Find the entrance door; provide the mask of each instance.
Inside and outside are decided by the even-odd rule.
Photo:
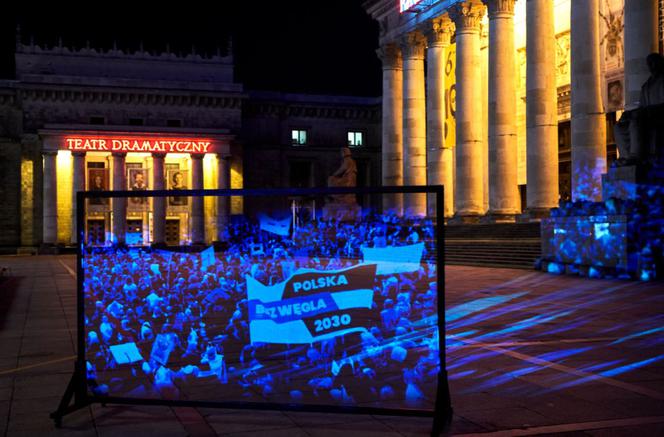
[[[87,220],[87,229],[88,245],[103,245],[105,242],[105,220],[101,219],[96,219],[92,220]]]
[[[165,240],[166,244],[172,246],[179,245],[180,237],[179,239],[180,233],[180,219],[167,219],[165,227]]]

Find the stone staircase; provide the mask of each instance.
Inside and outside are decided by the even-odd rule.
[[[489,224],[449,225],[445,227],[445,263],[449,265],[463,265],[528,269],[533,269],[536,261],[541,255],[541,246],[540,227],[539,223],[513,223],[509,224]]]

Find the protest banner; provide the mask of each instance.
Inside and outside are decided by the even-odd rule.
[[[419,270],[422,257],[424,250],[424,243],[417,243],[417,244],[402,246],[392,246],[379,248],[375,247],[361,247],[365,263],[373,263],[377,264],[377,275],[383,275],[414,272]]]
[[[277,343],[288,344],[310,343],[354,332],[367,332],[366,322],[371,318],[371,310],[373,303],[373,285],[376,272],[376,264],[364,264],[345,269],[325,271],[309,270],[300,270],[284,282],[270,286],[266,286],[250,276],[246,276],[249,313],[251,342]]]
[[[260,229],[274,234],[286,237],[290,235],[291,217],[287,217],[281,220],[270,217],[264,214],[259,214],[258,218],[260,223]]]

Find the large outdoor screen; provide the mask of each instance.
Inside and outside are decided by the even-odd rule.
[[[438,254],[437,219],[433,214],[405,216],[383,207],[385,194],[346,195],[341,205],[315,196],[243,196],[245,214],[221,218],[206,215],[202,223],[206,243],[194,245],[191,240],[196,222],[187,211],[178,209],[167,218],[166,233],[172,244],[154,246],[149,243],[155,238],[153,207],[155,199],[147,192],[149,206],[127,222],[125,239],[113,234],[113,220],[106,220],[106,237],[88,235],[95,229],[83,226],[85,237],[81,244],[82,291],[84,302],[84,356],[89,396],[117,398],[346,406],[432,410],[436,399],[440,366],[438,299],[442,295]],[[220,196],[204,196],[206,212],[213,214]],[[425,200],[425,194],[401,194],[404,204]],[[435,211],[435,196],[430,195],[428,211]],[[84,216],[85,223],[104,219]]]

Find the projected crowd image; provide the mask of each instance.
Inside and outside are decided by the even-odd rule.
[[[82,258],[84,277],[86,356],[88,388],[94,395],[139,398],[349,405],[433,409],[439,366],[439,342],[437,324],[437,282],[435,230],[432,221],[425,219],[408,221],[389,216],[374,215],[349,223],[332,220],[310,221],[297,228],[262,217],[254,221],[235,221],[228,226],[228,247],[215,253],[211,247],[198,253],[139,248],[86,247]]]

